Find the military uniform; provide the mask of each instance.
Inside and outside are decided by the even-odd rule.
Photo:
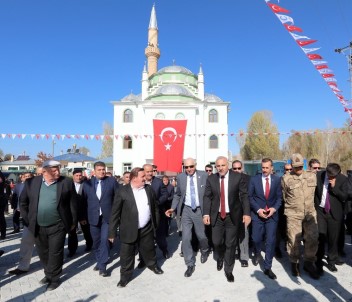
[[[284,175],[281,181],[285,203],[285,214],[287,218],[288,251],[290,260],[293,263],[298,263],[300,258],[300,245],[302,233],[302,227],[304,232],[305,247],[304,252],[304,261],[315,262],[318,245],[318,235],[317,216],[314,204],[314,196],[316,185],[317,185],[316,174],[309,171],[303,171],[302,175],[289,174]]]

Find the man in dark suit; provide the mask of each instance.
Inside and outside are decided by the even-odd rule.
[[[217,264],[218,271],[220,271],[225,261],[224,271],[228,282],[234,282],[234,277],[232,273],[235,260],[235,250],[238,239],[238,234],[241,223],[245,223],[246,228],[251,221],[250,214],[250,207],[248,197],[247,184],[240,174],[236,173],[229,169],[227,157],[221,156],[216,159],[216,165],[217,173],[209,176],[206,183],[204,198],[204,205],[203,220],[206,225],[212,224],[212,237],[215,251],[218,255]]]
[[[55,290],[60,284],[59,276],[60,277],[62,270],[64,254],[64,246],[66,234],[76,226],[77,222],[77,195],[73,184],[72,179],[60,176],[60,162],[50,160],[43,162],[43,176],[37,176],[26,181],[24,188],[20,196],[20,209],[24,225],[28,226],[29,231],[35,236],[35,243],[39,257],[44,267],[45,277],[39,282],[42,284],[47,284],[47,290]]]
[[[159,248],[162,252],[165,259],[168,259],[170,256],[168,250],[167,240],[166,240],[168,229],[168,222],[167,218],[164,214],[168,208],[166,207],[168,199],[168,195],[166,187],[163,184],[162,180],[158,178],[154,175],[157,171],[154,165],[149,164],[145,164],[143,167],[145,175],[146,184],[150,185],[154,191],[156,198],[159,210],[159,214],[160,219],[158,227],[156,231],[156,242]],[[142,260],[138,267],[140,268],[144,266],[143,261]]]
[[[1,171],[0,172],[0,229],[1,239],[5,239],[6,237],[6,230],[7,226],[5,216],[5,210],[8,203],[8,199],[5,193],[6,183],[5,177]]]
[[[203,199],[206,181],[208,176],[206,172],[197,170],[196,167],[196,162],[194,158],[189,158],[184,161],[185,172],[178,175],[177,178],[177,189],[172,202],[171,208],[165,212],[165,216],[171,216],[174,211],[179,208],[179,203],[184,204],[181,215],[182,235],[182,251],[187,269],[184,275],[186,277],[190,277],[193,273],[195,269],[195,264],[196,260],[194,254],[191,242],[192,238],[192,229],[194,226],[194,230],[200,245],[201,255],[201,263],[205,263],[208,259],[209,251],[208,240],[205,234],[205,228],[202,220],[203,206]]]
[[[78,195],[78,220],[86,242],[86,246],[85,251],[88,252],[92,249],[93,241],[90,231],[90,227],[87,221],[87,206],[84,199],[82,197],[83,187],[84,181],[83,173],[82,169],[74,169],[73,174],[73,178],[75,189]],[[68,257],[73,257],[75,254],[78,247],[77,227],[68,234],[68,248],[69,252]]]
[[[251,207],[252,229],[252,236],[255,248],[255,254],[253,262],[254,265],[258,265],[263,240],[265,234],[265,249],[264,272],[265,275],[272,279],[277,279],[276,275],[271,270],[273,257],[275,253],[276,235],[277,226],[279,217],[278,212],[282,202],[281,178],[272,174],[273,165],[272,160],[268,158],[264,158],[261,163],[262,173],[252,177],[250,181],[248,193]]]
[[[240,257],[241,267],[248,267],[249,253],[249,239],[251,232],[251,224],[249,227],[245,227],[244,223],[242,223],[241,226],[239,234],[239,240],[238,245],[240,252]],[[241,161],[239,160],[234,160],[232,163],[232,171],[236,173],[239,173],[247,184],[247,188],[249,184],[249,182],[251,177],[243,172],[243,165]]]
[[[347,177],[341,174],[341,169],[339,165],[335,163],[329,163],[326,168],[326,171],[319,171],[317,174],[317,184],[315,192],[314,201],[317,214],[319,237],[319,241],[316,266],[319,273],[323,273],[323,259],[325,252],[325,245],[327,242],[328,250],[328,261],[327,268],[332,272],[337,272],[336,264],[342,264],[339,259],[338,252],[338,240],[341,224],[344,214],[344,203],[348,196],[348,188]]]
[[[117,228],[119,225],[121,246],[120,255],[121,266],[120,273],[121,278],[117,285],[119,287],[125,287],[132,278],[134,267],[136,245],[139,251],[148,268],[152,270],[155,274],[162,274],[163,272],[157,264],[156,259],[156,255],[154,243],[154,233],[157,229],[159,217],[159,211],[154,192],[150,185],[145,185],[145,173],[143,168],[133,168],[130,174],[130,184],[121,187],[115,196],[110,219],[109,232],[109,240],[113,243],[117,234]]]
[[[94,177],[84,183],[83,188],[83,193],[82,195],[87,205],[87,210],[88,222],[90,226],[90,230],[93,241],[93,248],[95,251],[95,255],[97,264],[94,268],[95,271],[99,271],[99,276],[107,277],[108,275],[106,268],[109,259],[110,243],[109,245],[108,235],[109,221],[113,202],[119,186],[114,177],[106,177],[106,167],[105,163],[99,161],[94,163]]]

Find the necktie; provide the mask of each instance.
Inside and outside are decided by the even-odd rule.
[[[224,180],[224,176],[221,176],[221,181],[220,196],[220,200],[221,210],[220,215],[222,219],[225,219],[226,215],[225,202],[225,197]]]
[[[325,207],[323,208],[325,208],[325,212],[328,213],[329,213],[331,208],[330,203],[330,198],[328,190],[326,193]]]
[[[98,180],[98,182],[96,190],[96,194],[99,200],[100,200],[102,191],[101,188],[101,180]]]
[[[195,210],[196,208],[196,203],[195,188],[193,179],[193,175],[191,176],[190,177],[190,186],[191,202],[191,206],[192,210]]]
[[[265,199],[268,200],[269,198],[270,193],[270,189],[269,178],[268,177],[264,178],[266,179],[265,192]],[[268,211],[268,207],[266,204],[265,211]]]

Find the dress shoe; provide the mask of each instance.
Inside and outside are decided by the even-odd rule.
[[[234,282],[234,277],[232,273],[233,272],[225,272],[225,276],[226,276],[228,282]]]
[[[254,257],[252,261],[254,266],[257,266],[259,264],[260,256],[261,255],[254,255]]]
[[[16,229],[9,234],[15,234],[20,232],[20,230],[18,229]]]
[[[170,257],[168,250],[164,250],[166,251],[163,251],[163,255],[165,259],[169,259]]]
[[[2,250],[0,250],[0,258],[4,253],[4,251]]]
[[[128,281],[124,280],[120,280],[117,285],[117,287],[121,288],[126,287],[126,286],[128,283]]]
[[[75,254],[75,252],[69,252],[67,255],[68,258],[72,258]]]
[[[316,271],[319,276],[323,276],[324,274],[323,266],[322,262],[321,264],[316,263]]]
[[[179,257],[184,257],[182,250],[179,254],[181,256]]]
[[[248,267],[248,261],[246,260],[240,260],[241,264],[241,267]]]
[[[50,284],[51,282],[49,278],[45,277],[38,282],[41,284]]]
[[[265,269],[264,272],[264,274],[268,276],[269,278],[274,280],[277,279],[277,276],[273,273],[271,269]]]
[[[144,261],[142,260],[140,260],[139,264],[137,266],[138,269],[143,269],[146,265]]]
[[[337,268],[336,268],[335,264],[331,263],[327,263],[326,267],[332,272],[337,272]]]
[[[27,273],[29,271],[25,271],[17,268],[13,270],[10,270],[8,271],[10,274],[19,275]]]
[[[316,266],[312,263],[314,262],[306,261],[304,263],[303,269],[307,272],[308,272],[311,278],[316,279],[316,280],[320,278],[320,274],[317,271]]]
[[[195,266],[188,266],[186,272],[184,274],[185,277],[190,277],[193,273],[195,269]]]
[[[103,277],[107,277],[108,276],[108,272],[105,270],[99,270],[99,275]]]
[[[95,266],[94,266],[93,270],[96,271],[100,270],[99,269],[98,265],[97,265]]]
[[[281,259],[283,256],[281,251],[280,248],[275,248],[275,256],[277,259]]]
[[[150,270],[156,274],[162,274],[164,273],[162,269],[156,265],[152,267],[149,267]]]
[[[299,263],[292,263],[291,261],[291,270],[292,276],[296,277],[300,276]]]
[[[223,258],[219,258],[217,261],[217,270],[220,271],[222,270],[224,261]]]
[[[54,290],[58,287],[59,287],[61,283],[59,281],[57,282],[52,282],[47,285],[46,291],[50,291]]]
[[[202,265],[204,263],[208,260],[209,253],[208,252],[205,252],[201,253],[201,261]]]
[[[92,248],[92,246],[86,246],[85,251],[86,252],[90,252]]]

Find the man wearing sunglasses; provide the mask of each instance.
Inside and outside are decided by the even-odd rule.
[[[190,277],[193,273],[195,269],[195,263],[196,261],[191,242],[192,238],[192,229],[194,226],[195,233],[199,242],[201,253],[201,263],[205,263],[208,259],[209,251],[208,240],[205,234],[205,228],[202,220],[203,214],[203,199],[206,182],[208,176],[206,172],[197,170],[196,167],[196,161],[192,158],[187,158],[184,162],[184,166],[185,172],[181,173],[177,177],[177,189],[173,199],[171,209],[168,209],[165,213],[169,218],[178,207],[179,203],[183,203],[183,207],[181,215],[182,235],[182,251],[187,269],[184,275],[186,277]]]
[[[317,174],[318,170],[319,172],[321,168],[320,165],[320,161],[318,159],[314,158],[313,158],[309,161],[308,166],[309,166],[309,170],[316,174]]]
[[[286,174],[282,177],[281,182],[283,193],[283,198],[285,202],[285,214],[287,218],[287,236],[288,242],[287,246],[291,267],[292,275],[296,277],[300,275],[299,260],[301,256],[300,252],[302,236],[302,231],[304,231],[304,270],[308,272],[313,279],[319,279],[319,275],[315,266],[317,247],[318,249],[318,233],[317,216],[314,204],[314,194],[317,181],[316,176],[313,172],[303,170],[304,162],[303,155],[296,153],[291,156],[291,164],[293,169],[291,174]]]

